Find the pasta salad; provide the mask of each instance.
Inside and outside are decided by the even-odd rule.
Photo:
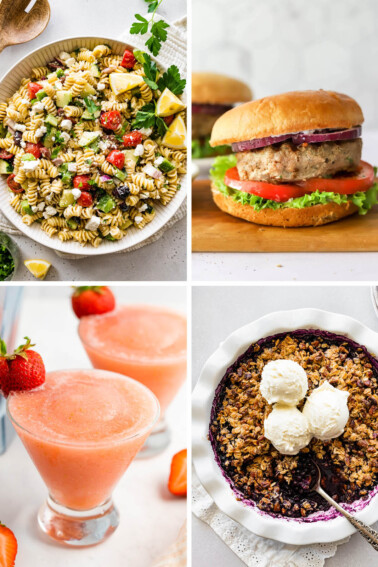
[[[80,48],[70,53],[62,52],[45,66],[32,69],[31,78],[22,79],[19,90],[6,102],[0,103],[0,174],[6,174],[12,207],[22,216],[22,221],[28,225],[36,222],[51,237],[57,237],[62,241],[72,240],[97,247],[105,240],[118,240],[123,238],[131,226],[141,229],[154,218],[156,202],[166,206],[179,190],[181,176],[186,173],[186,123],[185,106],[180,97],[186,85],[177,68],[172,65],[164,74],[146,52],[125,50],[123,56],[115,55],[108,45],[97,45],[94,49]]]

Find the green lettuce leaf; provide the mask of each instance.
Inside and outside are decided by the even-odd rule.
[[[211,147],[209,143],[210,137],[200,140],[196,139],[192,141],[192,158],[197,159],[216,156],[226,154],[230,152],[230,146],[226,145],[214,147],[215,148]]]
[[[332,202],[340,204],[350,201],[358,207],[359,214],[364,215],[378,202],[378,186],[376,182],[371,188],[364,192],[358,192],[352,195],[342,195],[332,192],[322,192],[318,191],[281,203],[253,195],[245,192],[232,189],[226,186],[224,182],[224,177],[225,173],[228,169],[236,166],[236,155],[234,155],[216,157],[210,172],[211,177],[218,190],[225,195],[231,197],[236,201],[244,205],[252,205],[256,211],[264,209],[301,208]]]

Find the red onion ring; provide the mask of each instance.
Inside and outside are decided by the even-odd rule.
[[[299,132],[294,134],[288,134],[279,136],[275,136],[233,143],[231,148],[235,152],[241,152],[260,148],[275,144],[290,139],[296,146],[305,143],[317,143],[333,141],[352,140],[360,137],[362,130],[361,126],[357,126],[351,129],[331,131],[327,130],[309,134],[303,132]]]
[[[231,109],[232,105],[209,104],[200,104],[192,103],[192,114],[202,114],[215,115],[222,114]]]

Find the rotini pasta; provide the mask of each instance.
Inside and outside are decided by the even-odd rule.
[[[160,128],[138,128],[133,125],[141,109],[148,104],[154,105],[162,92],[154,90],[143,80],[145,72],[142,64],[127,49],[124,56],[114,54],[108,45],[98,45],[91,49],[83,47],[70,53],[60,53],[55,60],[42,66],[31,69],[31,78],[22,79],[20,87],[8,101],[0,103],[0,173],[7,174],[11,205],[27,226],[37,222],[46,234],[63,242],[73,241],[98,247],[105,240],[119,240],[125,237],[130,226],[141,229],[154,219],[155,203],[166,204],[173,198],[179,188],[180,178],[186,171],[186,151],[172,149],[163,144]],[[137,74],[136,87],[120,91],[114,88],[113,79],[122,79],[129,73]]]

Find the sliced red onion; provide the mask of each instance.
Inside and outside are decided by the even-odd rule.
[[[55,166],[59,166],[63,164],[63,160],[61,158],[57,158],[53,160],[52,161]]]
[[[143,167],[143,172],[151,177],[155,179],[161,178],[163,174],[162,173],[162,172],[150,164],[146,164],[144,168]]]
[[[276,136],[257,139],[247,141],[237,142],[232,144],[232,150],[235,152],[241,152],[256,149],[270,145],[276,144],[288,139],[292,137],[291,133],[286,135]]]
[[[107,175],[101,175],[100,177],[100,181],[103,182],[107,182],[112,180],[112,177],[111,177]]]
[[[360,137],[362,130],[361,126],[357,126],[350,129],[333,131],[325,130],[312,133],[300,132],[292,134],[288,134],[279,136],[275,136],[233,143],[231,148],[235,152],[241,152],[260,148],[282,142],[289,139],[296,145],[299,145],[303,143],[317,143],[333,141],[352,140]]]
[[[192,114],[202,114],[215,115],[222,114],[234,107],[231,105],[209,104],[200,104],[192,103]]]
[[[302,132],[292,136],[292,140],[294,144],[299,145],[303,143],[317,143],[331,141],[335,141],[350,140],[355,139],[361,136],[362,129],[361,126],[357,126],[357,127],[345,130],[341,130],[332,132],[323,132],[307,134]]]

